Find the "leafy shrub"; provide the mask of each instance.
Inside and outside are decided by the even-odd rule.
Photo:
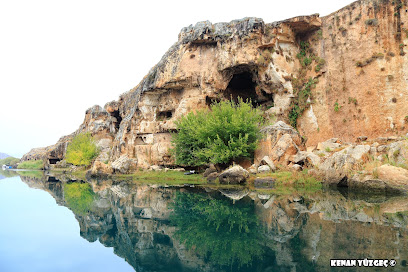
[[[91,164],[92,160],[98,156],[99,150],[94,141],[90,133],[82,133],[84,134],[79,134],[75,136],[70,144],[68,145],[66,155],[66,161],[75,165],[87,166]]]
[[[40,170],[44,168],[44,164],[42,160],[36,160],[32,161],[25,161],[19,164],[17,168],[20,169],[25,169]]]
[[[237,105],[230,101],[222,101],[211,105],[211,110],[202,110],[195,112],[191,112],[176,122],[178,133],[174,134],[172,142],[174,147],[172,151],[178,164],[183,165],[197,166],[204,165],[210,162],[217,164],[221,164],[230,163],[236,159],[252,157],[258,141],[260,124],[264,121],[259,111],[253,108],[250,101],[244,102],[240,98]]]

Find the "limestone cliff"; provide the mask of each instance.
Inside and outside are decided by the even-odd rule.
[[[361,0],[321,19],[319,15],[301,16],[274,23],[264,23],[262,19],[250,18],[223,23],[202,22],[182,29],[176,42],[167,52],[156,66],[152,68],[138,86],[120,96],[119,100],[108,103],[104,108],[95,106],[87,110],[84,122],[76,132],[63,138],[54,146],[30,152],[22,160],[49,158],[51,163],[63,159],[67,142],[77,133],[89,131],[98,139],[103,151],[97,161],[121,162],[126,161],[130,169],[146,168],[152,165],[174,165],[169,152],[171,141],[171,133],[175,131],[174,121],[192,110],[208,107],[211,102],[225,99],[250,98],[255,106],[262,109],[266,118],[281,120],[295,124],[302,135],[307,139],[306,146],[310,146],[329,138],[336,137],[344,141],[355,141],[357,136],[365,135],[370,138],[404,134],[407,130],[408,57],[405,53],[408,34],[404,24],[408,18],[408,8],[405,1]]]

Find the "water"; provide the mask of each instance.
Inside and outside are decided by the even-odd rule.
[[[321,191],[302,195],[297,193],[278,195],[269,190],[227,189],[188,187],[168,187],[121,182],[92,180],[88,183],[62,181],[36,174],[28,173],[20,177],[6,177],[0,180],[0,215],[2,219],[0,226],[0,271],[333,271],[349,271],[350,268],[339,269],[330,267],[330,259],[365,259],[395,259],[398,264],[389,271],[407,271],[408,249],[408,200],[407,196],[360,195],[345,191]],[[383,271],[384,268],[359,268],[350,269],[354,271]]]

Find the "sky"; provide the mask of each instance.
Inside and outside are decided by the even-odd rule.
[[[103,106],[110,101],[119,99],[119,95],[135,87],[147,73],[160,59],[170,46],[177,41],[178,34],[182,28],[200,21],[225,22],[246,17],[260,17],[267,23],[302,15],[319,14],[325,16],[353,2],[349,0],[316,0],[256,1],[252,2],[239,0],[231,1],[207,0],[198,2],[188,1],[153,1],[119,0],[113,1],[95,0],[15,0],[11,1],[1,0],[0,6],[0,151],[19,158],[32,148],[48,146],[57,142],[60,137],[70,134],[78,128],[84,119],[85,111],[90,107],[97,104]]]

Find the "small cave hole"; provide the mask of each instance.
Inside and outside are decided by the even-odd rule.
[[[337,183],[337,187],[340,188],[347,188],[348,186],[348,179],[346,176],[344,177]]]
[[[162,111],[158,113],[157,119],[160,121],[171,119],[173,115],[173,111]]]
[[[55,164],[60,161],[62,160],[60,159],[56,159],[58,158],[54,159],[49,159],[49,164]]]
[[[120,126],[121,120],[122,122],[122,116],[121,118],[120,114],[118,110],[113,111],[112,113],[110,113],[112,117],[113,117],[117,120],[116,121],[114,124],[116,129],[118,130]]]

